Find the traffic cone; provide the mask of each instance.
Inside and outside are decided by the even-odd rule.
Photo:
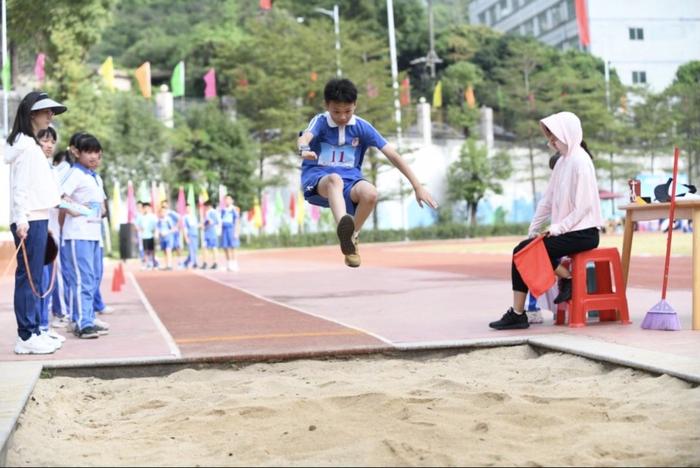
[[[121,285],[122,285],[121,281],[119,277],[119,269],[115,268],[113,275],[112,282],[112,292],[117,292],[121,291]]]
[[[126,284],[124,271],[123,270],[123,263],[120,262],[118,265],[119,273],[119,275],[121,286],[123,286]]]

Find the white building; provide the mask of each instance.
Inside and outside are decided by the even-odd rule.
[[[474,24],[483,24],[501,32],[532,36],[545,43],[563,49],[575,47],[587,51],[609,62],[625,85],[647,84],[655,91],[661,91],[671,83],[679,66],[694,60],[700,60],[700,1],[693,0],[473,0],[470,4],[470,21]]]

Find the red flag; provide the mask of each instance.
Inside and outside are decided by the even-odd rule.
[[[203,77],[205,84],[205,88],[204,95],[205,99],[209,99],[217,97],[216,82],[215,68],[210,68],[208,72]]]
[[[179,227],[184,227],[184,217],[187,213],[186,201],[185,196],[184,187],[180,185],[178,193],[177,206],[177,211],[180,216],[179,221]]]
[[[409,78],[403,78],[400,88],[400,106],[409,106],[411,98],[410,95],[410,85]]]
[[[587,9],[586,0],[575,0],[575,10],[578,29],[579,37],[579,41],[582,46],[587,47],[590,45],[590,41],[589,24],[587,13]]]
[[[292,220],[295,219],[295,200],[296,198],[294,193],[293,192],[290,196],[289,208],[290,212],[290,217]]]
[[[272,0],[260,0],[259,3],[260,9],[265,10],[270,10],[272,7]]]
[[[41,84],[44,82],[45,76],[45,53],[39,53],[36,58],[34,70],[35,76],[38,83]]]
[[[476,107],[475,95],[474,94],[473,88],[471,84],[469,84],[465,91],[465,100],[468,106],[468,107],[472,109]]]

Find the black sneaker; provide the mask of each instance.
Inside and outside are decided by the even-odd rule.
[[[512,307],[502,316],[500,320],[490,323],[489,326],[497,330],[520,329],[525,329],[529,327],[528,317],[526,313],[519,314],[515,313]]]
[[[216,270],[218,267],[217,263],[213,263],[210,268],[212,270]]]
[[[571,300],[572,294],[572,278],[563,278],[558,281],[559,292],[557,296],[553,302],[557,304]]]
[[[98,330],[91,326],[89,326],[81,330],[77,326],[74,331],[74,335],[81,339],[95,339],[99,337]]]
[[[352,216],[346,213],[340,220],[337,227],[337,233],[340,243],[341,250],[344,255],[354,255],[357,253],[355,244],[353,241],[353,236],[355,228],[354,220]]]
[[[199,268],[205,270],[207,269],[207,264],[205,261],[204,264],[203,262]]]

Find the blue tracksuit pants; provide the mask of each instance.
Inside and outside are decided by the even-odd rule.
[[[29,271],[27,270],[21,248],[17,254],[17,268],[15,274],[14,307],[19,337],[25,341],[30,338],[32,334],[39,334],[41,300],[33,292],[29,283],[29,272],[37,291],[41,294],[44,261],[48,231],[48,220],[29,221],[29,231],[24,243],[28,257]],[[16,224],[12,223],[11,228],[16,248],[21,243],[16,234]]]
[[[81,330],[94,325],[95,312],[94,307],[94,294],[98,279],[96,264],[100,255],[99,240],[63,240],[61,247],[61,259],[65,290],[65,299],[71,315],[71,320],[75,322]]]

